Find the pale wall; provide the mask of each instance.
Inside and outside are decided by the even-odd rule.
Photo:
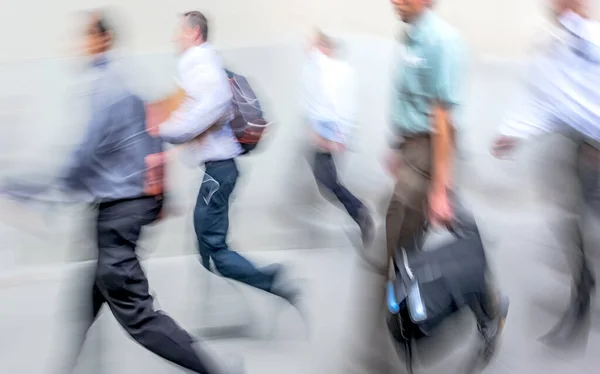
[[[76,11],[111,4],[119,4],[120,15],[128,21],[128,45],[137,53],[160,53],[170,51],[177,12],[193,9],[205,11],[214,21],[214,41],[221,47],[232,47],[266,45],[297,38],[317,26],[360,34],[365,33],[392,38],[399,26],[388,0],[179,0],[167,1],[145,0],[100,1],[96,0],[7,0],[0,14],[0,62],[63,56],[73,47],[73,28]],[[475,52],[504,57],[519,55],[524,52],[539,27],[544,0],[438,0],[437,10],[461,31]]]

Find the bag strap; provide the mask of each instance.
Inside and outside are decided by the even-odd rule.
[[[408,374],[414,374],[413,364],[413,360],[412,337],[407,338],[403,343],[405,352],[406,366]]]

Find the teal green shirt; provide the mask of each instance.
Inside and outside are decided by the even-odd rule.
[[[452,111],[453,126],[457,126],[459,122],[457,112],[462,100],[462,90],[465,83],[463,78],[465,53],[462,41],[457,31],[439,18],[432,11],[427,11],[406,33],[403,44],[400,62],[395,72],[393,99],[391,106],[391,119],[393,130],[400,134],[410,134],[428,132],[432,130],[432,115],[434,104],[441,105]]]

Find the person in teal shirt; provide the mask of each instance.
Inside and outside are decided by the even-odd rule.
[[[453,212],[452,206],[461,205],[454,197],[451,202],[450,196],[457,196],[452,189],[452,165],[455,154],[455,134],[461,123],[459,114],[463,99],[466,51],[460,36],[455,29],[435,15],[431,9],[432,0],[391,0],[395,10],[407,27],[402,39],[400,61],[394,76],[391,109],[391,126],[394,134],[386,161],[387,172],[395,179],[395,187],[386,215],[387,258],[385,271],[389,269],[390,260],[394,259],[396,268],[402,267],[401,256],[394,255],[400,250],[415,251],[421,250],[427,227],[435,226],[450,227],[464,219],[467,212]],[[483,338],[482,357],[487,363],[493,354],[508,311],[508,301],[492,285],[485,282],[478,293],[479,305],[469,305],[476,316],[478,326]]]
[[[426,220],[433,225],[447,225],[452,218],[448,195],[451,184],[451,172],[454,153],[454,135],[459,122],[459,107],[462,103],[462,91],[464,84],[464,71],[465,49],[458,32],[448,24],[436,16],[430,8],[432,0],[392,0],[395,9],[407,26],[401,45],[400,61],[396,70],[393,85],[391,109],[391,126],[394,134],[387,157],[386,169],[396,182],[393,196],[388,208],[386,224],[388,255],[392,254],[394,249],[414,240],[415,236],[423,236],[419,229],[423,227]]]
[[[391,122],[395,133],[401,136],[428,133],[433,130],[433,117],[436,104],[448,112],[451,117],[451,126],[456,126],[458,121],[457,112],[462,100],[462,91],[464,83],[464,68],[465,48],[457,31],[438,17],[432,11],[427,10],[406,30],[401,48],[401,61],[396,68],[391,107]]]

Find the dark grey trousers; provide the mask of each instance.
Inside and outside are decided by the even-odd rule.
[[[143,227],[155,221],[162,207],[162,200],[155,197],[140,198],[99,204],[96,226],[98,251],[98,257],[91,295],[92,310],[86,317],[86,330],[90,328],[102,307],[106,304],[118,322],[131,337],[142,346],[161,357],[196,373],[213,374],[213,364],[208,356],[200,358],[201,352],[193,347],[194,339],[170,317],[154,308],[153,299],[149,292],[148,281],[136,254],[136,245]]]

